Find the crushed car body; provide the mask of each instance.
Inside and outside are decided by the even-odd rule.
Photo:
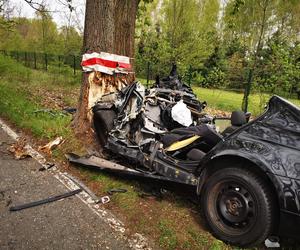
[[[230,126],[223,132],[217,131],[217,119],[202,112],[207,103],[199,101],[190,88],[182,82],[173,68],[169,77],[157,80],[152,88],[146,89],[142,84],[135,82],[119,91],[103,94],[93,107],[94,128],[103,147],[123,161],[122,165],[110,162],[95,156],[79,157],[73,154],[66,155],[70,162],[98,168],[109,171],[129,174],[191,185],[197,187],[197,193],[201,198],[201,206],[207,222],[213,234],[218,238],[228,243],[245,247],[258,245],[271,235],[281,235],[300,239],[300,109],[279,96],[274,96],[269,100],[268,107],[262,115],[250,121],[248,115],[238,111],[232,113]]]

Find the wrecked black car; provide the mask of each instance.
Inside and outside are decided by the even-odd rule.
[[[212,233],[218,238],[231,244],[242,246],[253,246],[259,244],[269,237],[275,235],[300,238],[300,109],[282,98],[274,96],[270,99],[267,109],[262,115],[250,122],[248,114],[237,111],[233,112],[230,119],[231,123],[224,131],[220,132],[217,127],[218,119],[202,113],[207,103],[198,101],[190,88],[180,81],[175,72],[166,78],[157,80],[152,88],[146,89],[140,83],[136,82],[124,88],[120,92],[103,95],[93,108],[95,129],[98,135],[100,143],[111,153],[123,157],[125,166],[115,163],[103,164],[105,160],[94,156],[82,158],[72,155],[67,156],[71,162],[94,166],[118,172],[196,186],[197,193],[201,199],[201,208]]]

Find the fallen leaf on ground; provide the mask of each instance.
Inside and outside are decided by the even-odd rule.
[[[26,139],[24,138],[20,138],[18,141],[8,148],[9,151],[13,153],[14,153],[15,158],[19,160],[27,157],[31,157],[31,156],[28,152],[26,148]]]

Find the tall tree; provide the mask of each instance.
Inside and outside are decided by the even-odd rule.
[[[264,39],[267,28],[267,24],[269,16],[268,15],[268,8],[270,8],[270,4],[271,0],[261,0],[263,1],[258,1],[258,4],[260,13],[260,17],[258,25],[258,39],[257,39],[253,53],[253,58],[249,68],[248,76],[245,88],[243,100],[242,105],[242,110],[245,112],[249,111],[248,110],[248,105],[250,92],[253,82],[253,75],[256,68],[257,63],[259,54],[264,44]]]
[[[195,62],[192,66],[197,67],[201,59],[207,58],[214,48],[215,43],[217,39],[217,24],[219,9],[219,2],[216,0],[207,1],[203,0],[165,0],[163,6],[163,13],[165,17],[164,21],[162,23],[162,29],[165,34],[166,39],[169,43],[170,49],[170,54],[169,63],[178,63],[180,68],[183,70],[187,70],[192,63]],[[181,66],[185,65],[185,69]]]
[[[240,68],[236,68],[236,72],[242,72],[243,67],[246,74],[241,74],[240,83],[236,82],[234,87],[239,87],[243,82],[244,88],[244,96],[242,105],[242,109],[246,111],[248,108],[248,98],[253,85],[261,82],[262,75],[270,75],[269,72],[262,72],[268,68],[263,65],[269,63],[266,59],[265,52],[265,48],[270,46],[269,40],[276,34],[279,40],[286,41],[286,45],[293,47],[299,39],[300,31],[300,2],[293,0],[230,0],[226,6],[225,14],[223,19],[225,24],[224,37],[224,44],[232,44],[236,43],[241,45],[241,49],[238,57],[243,56],[243,58],[240,58],[243,64],[231,64],[231,66],[243,66]],[[237,58],[236,52],[228,59],[233,62]],[[276,63],[281,64],[278,56],[271,57],[277,60]],[[272,49],[270,51],[275,53],[276,50]],[[272,91],[271,87],[268,91]]]
[[[127,56],[131,58],[134,56],[134,36],[136,15],[138,6],[139,0],[87,0],[86,4],[85,25],[84,30],[83,53],[88,52],[107,52]],[[90,94],[90,90],[89,73],[83,73],[83,77],[81,91],[76,116],[74,120],[75,130],[78,134],[85,134],[90,135],[91,121],[89,114],[90,110],[89,98]],[[103,74],[97,75],[97,81],[104,82],[109,85],[113,85],[116,81],[120,81],[124,83],[131,83],[134,79],[134,73],[124,75],[116,75],[112,76]]]
[[[273,27],[271,24],[274,11],[275,0],[251,0],[247,1],[235,0],[229,2],[226,8],[225,18],[227,24],[225,36],[230,36],[234,39],[238,38],[246,49],[248,64],[247,75],[244,86],[244,95],[242,105],[242,110],[247,111],[248,107],[248,100],[251,89],[252,86],[258,59],[260,52],[269,36],[271,35]]]
[[[219,10],[219,0],[213,0],[209,1],[203,0],[166,0],[162,1],[154,1],[148,5],[142,19],[146,25],[142,27],[146,31],[138,33],[137,45],[138,49],[138,53],[136,56],[140,72],[143,72],[147,63],[151,64],[152,77],[157,74],[162,75],[168,73],[171,64],[176,63],[181,74],[184,75],[190,73],[191,69],[195,70],[201,68],[202,63],[213,51],[217,41],[217,25]]]

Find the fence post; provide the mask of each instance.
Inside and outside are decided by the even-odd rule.
[[[36,52],[34,52],[34,69],[37,69],[36,54]]]
[[[28,66],[27,59],[27,52],[24,52],[25,59],[24,57],[25,61],[25,66]]]
[[[148,89],[150,75],[150,63],[148,60],[147,65],[147,87]]]
[[[45,59],[44,57],[45,61],[45,69],[47,72],[48,68],[48,62],[47,53],[45,53],[44,55]]]
[[[73,66],[74,76],[76,73],[76,68],[75,70],[76,64],[76,57],[77,56],[73,55]]]
[[[59,72],[61,72],[61,62],[60,55],[58,55],[58,62]]]
[[[188,85],[191,86],[192,74],[192,67],[190,64],[188,72]]]

